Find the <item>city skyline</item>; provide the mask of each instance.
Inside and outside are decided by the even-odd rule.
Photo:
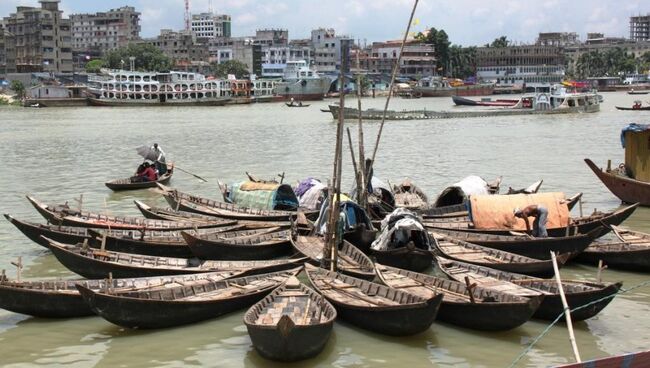
[[[581,40],[585,40],[587,32],[599,32],[611,37],[629,37],[629,16],[650,13],[650,5],[639,0],[620,1],[614,6],[611,1],[594,1],[578,0],[571,2],[552,0],[537,4],[511,0],[490,2],[475,0],[442,1],[420,0],[415,18],[420,21],[411,28],[414,33],[433,27],[446,30],[451,42],[465,46],[481,46],[502,35],[517,43],[533,43],[539,32],[576,32]],[[261,4],[252,0],[211,0],[214,13],[231,14],[233,36],[243,36],[254,35],[256,29],[269,28],[287,28],[291,39],[308,38],[311,30],[319,27],[334,28],[338,34],[345,34],[359,40],[369,42],[396,39],[401,37],[412,6],[413,0],[375,0],[371,1],[349,0],[336,0],[323,3],[287,0]],[[62,0],[60,4],[66,18],[71,14],[103,11],[128,5],[133,6],[141,13],[142,37],[155,37],[162,28],[183,29],[184,0],[138,0],[134,1],[110,0],[99,2],[90,2],[79,0]],[[0,4],[0,13],[3,18],[16,11],[16,6],[38,6],[38,0],[3,0]],[[210,0],[191,0],[191,13],[195,14],[208,11]]]

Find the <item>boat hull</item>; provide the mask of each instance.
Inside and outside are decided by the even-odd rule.
[[[588,291],[572,293],[565,293],[566,300],[569,307],[572,310],[577,307],[585,305],[599,299],[605,299],[593,304],[588,307],[571,312],[571,317],[572,321],[580,321],[588,319],[596,315],[608,305],[621,287],[622,282],[611,284],[604,288],[594,291]],[[540,306],[532,317],[547,320],[554,320],[560,315],[564,313],[564,308],[559,294],[554,294],[550,295],[545,295]],[[605,298],[610,295],[612,298]]]
[[[229,102],[230,98],[212,98],[198,99],[176,100],[167,100],[164,102],[157,100],[145,100],[113,99],[107,99],[89,98],[88,103],[92,106],[117,107],[140,107],[163,106],[223,106]]]
[[[413,87],[413,92],[421,94],[422,97],[439,97],[462,96],[481,96],[493,94],[494,89],[494,85],[467,85],[469,86],[451,87],[425,87],[417,86]]]
[[[156,188],[158,183],[165,184],[169,183],[173,173],[173,171],[169,171],[163,175],[156,181],[137,182],[134,183],[130,182],[130,179],[119,179],[104,183],[108,188],[114,191],[134,190],[152,188]]]
[[[643,206],[650,206],[650,183],[640,181],[609,173],[598,168],[594,162],[589,159],[585,159],[585,162],[594,173],[611,192],[622,201],[626,203],[639,203]]]

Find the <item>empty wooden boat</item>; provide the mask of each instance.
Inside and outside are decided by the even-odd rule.
[[[289,362],[311,358],[319,354],[325,346],[331,334],[332,328],[337,315],[336,309],[319,294],[301,283],[294,277],[248,310],[244,317],[244,321],[254,347],[261,356],[272,360]]]
[[[650,350],[640,351],[627,353],[616,355],[574,363],[565,364],[556,366],[555,368],[641,368],[650,367]]]
[[[44,236],[53,240],[69,244],[83,243],[86,240],[90,240],[91,236],[88,232],[87,228],[65,226],[46,224],[42,224],[19,220],[8,214],[4,214],[5,218],[16,227],[20,231],[31,240],[44,247],[49,247],[47,242],[40,237]]]
[[[130,230],[88,229],[88,232],[94,237],[89,241],[89,245],[94,248],[100,248],[103,241],[105,250],[118,252],[167,257],[178,257],[189,258],[194,257],[194,255],[181,234],[181,230],[173,231],[152,231]],[[194,230],[201,234],[207,233],[228,232],[233,232],[244,227],[240,225],[235,225],[215,228]]]
[[[569,253],[576,255],[583,251],[599,236],[604,229],[601,227],[593,230],[587,234],[581,234],[557,237],[536,238],[526,235],[504,235],[488,234],[439,229],[430,229],[430,232],[433,237],[448,237],[487,247],[521,255],[532,258],[543,259],[550,259],[550,252],[552,251],[558,254]]]
[[[604,239],[594,242],[583,252],[576,257],[576,261],[589,264],[597,265],[601,259],[607,267],[625,270],[646,272],[650,271],[650,234],[617,227],[613,227],[616,231],[616,237],[613,239]]]
[[[545,295],[533,317],[548,320],[553,320],[564,313],[564,310],[556,280],[550,279],[532,278],[528,276],[496,270],[491,268],[468,264],[468,263],[438,259],[439,268],[452,279],[462,282],[467,276],[472,283],[490,290],[494,289],[504,292],[524,297],[531,297],[531,291],[538,295]],[[561,280],[566,299],[570,309],[574,309],[595,302],[587,307],[571,312],[571,317],[573,321],[585,320],[596,315],[610,303],[621,287],[623,283],[599,283],[586,281],[568,280]]]
[[[288,221],[297,213],[292,211],[269,210],[265,210],[240,207],[234,204],[217,201],[188,194],[162,185],[158,185],[162,191],[162,195],[173,209],[180,210],[229,219],[242,220],[269,221]]]
[[[236,221],[229,220],[215,221],[208,223],[199,223],[192,221],[177,221],[155,220],[124,216],[108,216],[101,214],[73,209],[65,205],[48,205],[28,196],[29,200],[39,212],[51,223],[72,226],[98,228],[123,229],[169,230],[178,230],[198,228],[210,228],[214,227],[234,225]]]
[[[376,264],[377,275],[387,285],[405,292],[424,298],[428,298],[438,295],[443,295],[442,303],[438,315],[438,320],[467,328],[490,331],[501,331],[513,329],[521,325],[530,319],[540,304],[542,296],[534,296],[526,298],[476,286],[423,274],[382,265]]]
[[[428,207],[428,198],[424,191],[414,184],[407,178],[398,185],[393,185],[393,190],[396,207],[406,208],[412,210],[421,210]]]
[[[268,259],[290,254],[292,250],[291,241],[291,231],[277,228],[273,228],[252,230],[221,233],[197,233],[193,231],[183,231],[182,235],[194,255],[202,259],[227,260],[259,260]]]
[[[100,290],[109,288],[114,292],[131,291],[166,287],[194,280],[209,279],[214,281],[241,276],[242,271],[223,271],[225,272],[203,273],[184,275],[126,279],[96,280],[49,280],[17,281],[0,278],[0,308],[14,312],[44,318],[70,318],[94,315],[87,303],[83,300],[76,287],[77,283],[91,290]]]
[[[551,260],[544,260],[522,256],[516,254],[481,246],[445,236],[439,236],[437,240],[437,250],[443,257],[459,261],[493,268],[510,272],[521,273],[532,276],[549,277],[554,274],[553,266]],[[569,259],[570,254],[565,253],[557,256],[557,261],[559,268]]]
[[[110,272],[116,278],[140,277],[226,271],[242,271],[246,275],[250,275],[289,269],[306,262],[306,258],[284,259],[257,261],[206,261],[195,258],[183,258],[161,257],[106,251],[63,244],[49,240],[49,247],[60,263],[73,272],[90,279],[107,278]]]
[[[337,269],[341,272],[360,278],[368,280],[372,280],[375,276],[373,263],[365,254],[348,242],[343,239],[343,244],[338,251],[337,264]],[[324,246],[324,239],[319,236],[308,236],[296,235],[291,238],[292,246],[304,256],[308,257],[313,264],[320,265],[322,259]]]
[[[116,179],[105,183],[108,188],[114,191],[134,190],[152,188],[156,188],[156,183],[167,184],[170,180],[173,174],[173,170],[170,165],[170,169],[162,175],[155,181],[134,181],[132,177],[120,179]]]
[[[572,219],[571,227],[551,228],[546,229],[550,237],[556,237],[579,234],[586,234],[597,228],[607,225],[618,225],[628,218],[636,209],[640,205],[638,203],[623,207],[615,211],[606,213],[595,213],[591,215]],[[494,234],[501,235],[509,235],[512,229],[475,229],[468,217],[451,217],[449,218],[425,218],[424,225],[432,229],[442,229]],[[599,236],[602,236],[609,232],[609,228],[605,228]]]
[[[219,316],[251,306],[273,290],[284,283],[288,278],[298,273],[302,267],[289,270],[267,274],[216,281],[208,280],[201,280],[185,282],[177,286],[152,290],[126,292],[115,295],[108,291],[94,291],[78,284],[78,290],[93,312],[110,322],[123,327],[149,329],[170,327],[194,323]]]
[[[426,297],[419,296],[372,282],[330,271],[307,264],[305,266],[310,282],[336,309],[340,318],[359,327],[383,334],[399,336],[416,334],[428,329],[435,319],[442,300],[442,294],[433,295]]]

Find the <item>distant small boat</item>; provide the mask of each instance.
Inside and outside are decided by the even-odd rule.
[[[650,110],[650,106],[629,107],[625,107],[615,106],[617,110],[634,111],[648,111]]]
[[[153,181],[136,181],[132,180],[136,177],[131,177],[123,179],[118,179],[107,182],[104,184],[113,191],[129,190],[133,190],[151,188],[157,188],[156,183],[167,184],[170,180],[173,174],[173,170],[168,170],[165,174],[161,175],[157,180]]]
[[[631,90],[627,92],[627,94],[632,95],[642,95],[649,94],[650,92],[650,91],[637,91]]]
[[[292,103],[285,103],[286,106],[291,107],[309,107],[310,105],[310,104]],[[328,111],[329,113],[329,110]]]

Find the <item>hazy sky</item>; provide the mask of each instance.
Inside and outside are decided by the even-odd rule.
[[[539,32],[574,31],[584,40],[587,32],[602,32],[609,36],[629,36],[629,15],[650,14],[650,1],[632,0],[547,0],[541,1],[517,0],[420,0],[416,14],[419,24],[413,27],[414,32],[433,27],[445,29],[453,43],[464,45],[483,45],[502,35],[506,35],[510,40],[527,43],[533,42]],[[291,39],[308,37],[311,29],[321,27],[333,27],[339,33],[370,42],[401,38],[413,4],[413,0],[330,0],[326,1],[304,0],[211,0],[214,12],[230,14],[233,18],[232,31],[235,36],[252,35],[258,28],[287,28]],[[178,29],[183,28],[184,0],[62,0],[61,4],[64,14],[102,11],[126,5],[134,6],[141,14],[142,37],[156,36],[160,28]],[[0,16],[7,16],[18,5],[36,5],[38,0],[0,0]],[[208,10],[210,0],[190,0],[191,12],[196,13]]]

